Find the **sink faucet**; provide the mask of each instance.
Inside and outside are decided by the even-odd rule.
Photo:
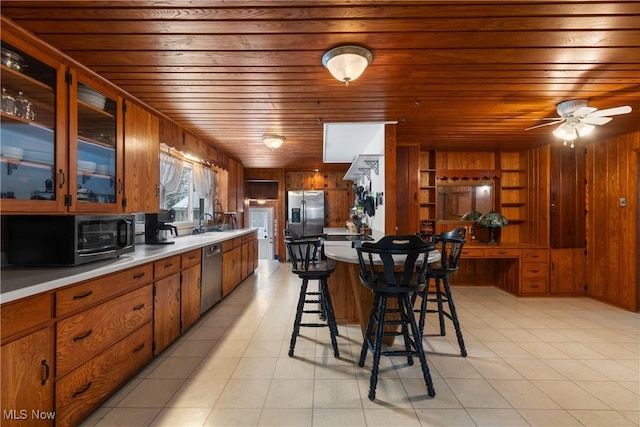
[[[199,219],[198,224],[193,230],[192,234],[200,234],[205,232],[204,227],[202,224],[202,220],[207,216],[209,216],[213,221],[214,219],[212,215],[212,214],[206,212],[199,216]]]

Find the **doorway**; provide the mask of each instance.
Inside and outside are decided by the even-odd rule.
[[[257,228],[258,242],[258,258],[272,260],[274,259],[274,207],[250,207],[249,209],[249,217],[250,227]]]

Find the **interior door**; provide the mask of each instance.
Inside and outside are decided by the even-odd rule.
[[[274,258],[274,211],[273,207],[249,207],[250,221],[250,227],[254,227],[258,229],[257,233],[258,237],[258,258],[273,260]]]

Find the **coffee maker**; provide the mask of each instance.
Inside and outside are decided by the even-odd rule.
[[[171,225],[175,220],[175,209],[170,209],[168,210],[162,209],[157,213],[149,213],[145,214],[145,244],[155,245],[168,244],[174,244],[173,237],[177,237],[177,227]]]

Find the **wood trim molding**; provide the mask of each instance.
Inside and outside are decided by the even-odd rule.
[[[501,171],[493,169],[441,169],[436,171],[436,178],[443,180],[485,180],[499,178],[501,177]]]

